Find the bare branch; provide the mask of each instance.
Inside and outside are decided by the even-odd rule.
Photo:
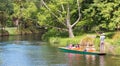
[[[56,17],[59,21],[59,22],[65,26],[66,26],[64,22],[61,22],[58,16],[56,14],[55,16],[55,12],[54,14],[51,10],[46,4],[43,0],[41,0],[44,6],[49,10],[52,15]]]
[[[63,13],[59,10],[56,10],[60,13]]]
[[[80,9],[81,9],[80,5],[80,1],[78,0],[77,0],[78,8],[78,13],[79,17],[78,18],[75,22],[75,23],[72,24],[72,28],[73,27],[78,23],[81,18],[81,16]]]
[[[52,14],[53,15],[58,19],[58,17],[52,12],[51,11],[51,10],[46,4],[43,0],[41,0],[43,4]]]
[[[65,11],[65,9],[62,3],[61,2],[62,11]],[[60,1],[61,1],[62,0],[60,0]]]

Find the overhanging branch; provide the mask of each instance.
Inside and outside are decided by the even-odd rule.
[[[78,0],[77,0],[78,8],[78,13],[79,17],[78,18],[72,25],[73,28],[77,23],[78,23],[81,18],[80,8],[81,9],[80,5],[80,1]]]
[[[51,11],[51,10],[46,4],[44,1],[45,0],[41,0],[43,4],[50,12],[54,17],[56,17],[59,22],[65,26],[67,25],[65,23],[60,21],[59,17],[56,15],[55,14],[55,13]]]

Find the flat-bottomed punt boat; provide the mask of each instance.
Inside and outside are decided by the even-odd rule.
[[[73,53],[78,54],[82,54],[95,55],[106,55],[106,53],[94,52],[90,52],[84,51],[74,50],[64,47],[59,47],[59,48],[62,52]]]

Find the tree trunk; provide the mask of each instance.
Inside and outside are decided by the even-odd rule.
[[[74,37],[73,31],[72,27],[68,27],[69,37],[72,38]]]
[[[69,3],[67,5],[67,13],[66,22],[68,30],[69,36],[71,38],[75,37],[74,36],[72,26],[70,23],[70,14]]]
[[[79,21],[81,19],[81,13],[80,13],[80,9],[82,8],[80,7],[80,0],[77,0],[77,5],[78,5],[78,15],[79,16],[77,20],[75,20],[75,22],[72,22],[73,24],[72,25],[70,20],[70,6],[69,6],[69,2],[67,3],[67,5],[64,5],[61,3],[61,8],[62,8],[62,11],[58,11],[61,12],[61,13],[59,13],[59,15],[63,15],[61,14],[63,12],[65,11],[67,14],[63,16],[61,16],[65,18],[65,21],[62,21],[59,19],[61,17],[57,16],[57,14],[55,13],[47,5],[44,0],[41,0],[41,3],[46,7],[54,17],[57,18],[59,23],[63,24],[64,26],[67,27],[67,30],[70,38],[73,38],[74,37],[73,28]],[[60,0],[60,3],[62,0]],[[65,8],[66,7],[66,9]],[[65,16],[65,17],[64,16]]]

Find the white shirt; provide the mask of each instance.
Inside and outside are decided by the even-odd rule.
[[[104,41],[105,37],[103,34],[101,37],[100,35],[100,41]]]

